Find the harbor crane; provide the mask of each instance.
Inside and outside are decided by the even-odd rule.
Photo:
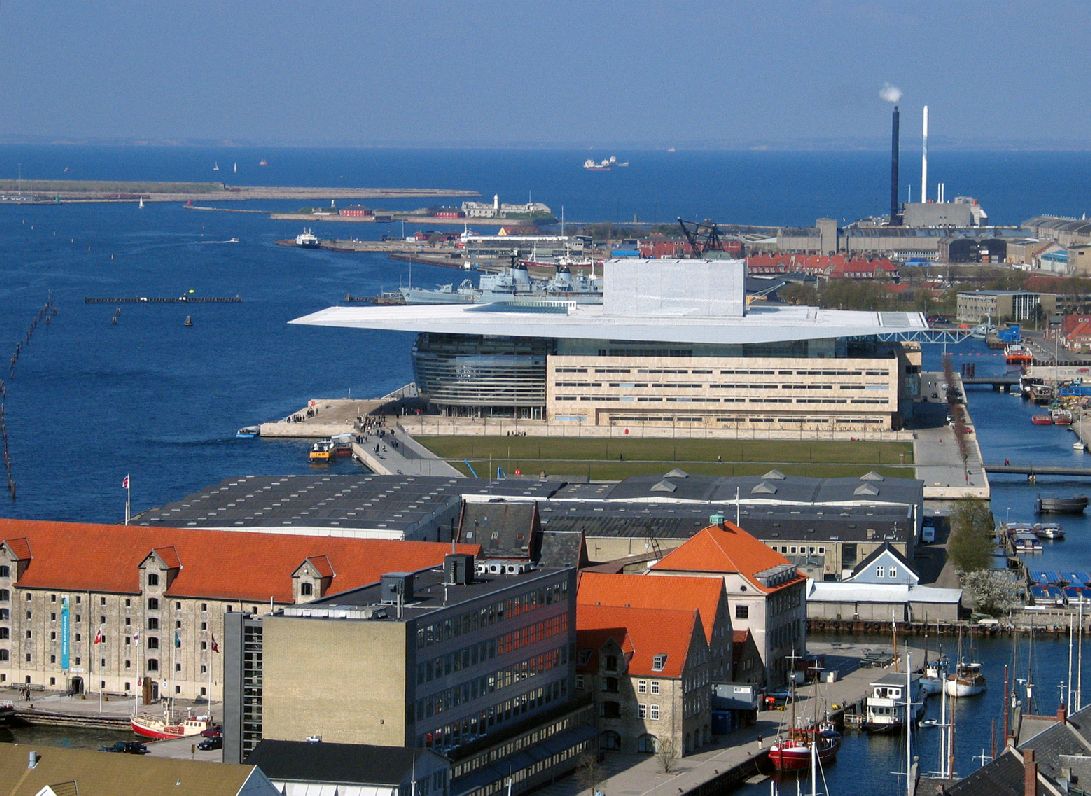
[[[716,223],[708,219],[701,222],[688,221],[678,218],[679,225],[692,250],[692,257],[696,259],[701,258],[707,251],[720,251],[721,243],[718,227]]]

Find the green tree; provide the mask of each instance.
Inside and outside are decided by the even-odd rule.
[[[959,501],[951,516],[951,534],[948,546],[948,555],[957,568],[963,572],[971,572],[988,568],[994,548],[994,521],[993,516],[986,503],[969,499]]]

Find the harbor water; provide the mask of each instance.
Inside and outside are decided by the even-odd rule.
[[[148,204],[141,210],[135,205],[0,205],[0,302],[0,361],[5,363],[50,292],[60,314],[22,350],[12,377],[5,364],[5,418],[17,497],[3,509],[4,516],[116,522],[124,515],[123,477],[130,475],[134,511],[163,504],[226,478],[247,474],[353,472],[349,461],[317,470],[307,463],[305,442],[234,439],[237,427],[286,416],[314,397],[379,396],[409,381],[412,335],[290,326],[287,321],[338,302],[346,294],[375,294],[408,282],[408,266],[375,254],[343,254],[278,247],[274,241],[299,234],[300,222],[272,221],[260,214],[199,212],[173,204]],[[212,180],[211,163],[240,161],[239,184],[435,186],[472,189],[510,201],[542,200],[571,219],[611,221],[712,217],[729,222],[811,224],[817,216],[851,218],[883,209],[887,198],[885,153],[632,153],[630,169],[601,174],[581,170],[585,152],[435,152],[292,150],[256,152],[150,148],[0,147],[0,174],[39,178]],[[1091,181],[1091,155],[1083,153],[949,153],[939,156],[949,185],[980,197],[994,221],[1013,224],[1038,213],[1077,214],[1087,210],[1079,187]],[[1029,425],[1030,406],[1007,394],[972,390],[969,402],[987,461],[1081,462],[1067,430]],[[898,740],[849,736],[829,774],[830,792],[899,793],[905,786],[888,772],[902,769]],[[957,771],[967,773],[978,765],[972,758],[989,747],[991,720],[1000,716],[1001,665],[1009,656],[1010,640],[979,641],[990,689],[960,712]],[[1038,492],[1085,492],[1079,481],[1028,483],[1013,476],[991,479],[997,519],[1030,519]],[[1065,518],[1068,539],[1044,545],[1042,568],[1091,567],[1091,529],[1086,518]],[[1068,653],[1063,641],[1038,640],[1041,712],[1053,712]],[[113,324],[114,304],[84,304],[85,297],[242,296],[239,304],[125,304]],[[401,233],[400,225],[342,224],[318,227],[319,235],[370,238]],[[997,354],[972,341],[953,350],[955,360],[1002,368]],[[414,285],[452,281],[452,271],[414,265]],[[935,730],[920,734],[923,768],[934,768]],[[235,209],[297,210],[300,202],[230,204]],[[402,210],[425,202],[374,201],[369,206]],[[938,351],[928,351],[930,368],[939,368]]]

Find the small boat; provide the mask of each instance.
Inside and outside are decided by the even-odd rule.
[[[982,664],[974,662],[960,662],[953,674],[948,675],[945,685],[946,694],[951,697],[965,697],[978,695],[984,692],[986,688],[986,679],[981,672]]]
[[[826,764],[834,760],[841,745],[842,735],[828,722],[824,722],[812,729],[798,728],[789,732],[788,737],[777,739],[770,747],[768,756],[776,771],[791,771],[802,770],[810,766],[811,746],[813,742],[819,762]]]
[[[332,454],[332,444],[327,440],[314,442],[308,456],[310,462],[315,463],[327,463],[331,460]]]
[[[1083,495],[1068,497],[1038,497],[1035,504],[1037,513],[1056,513],[1079,514],[1084,512],[1088,504],[1088,497]]]
[[[583,165],[583,169],[590,171],[611,171],[611,166],[609,160],[595,161],[592,159],[587,159]]]
[[[233,173],[237,174],[238,169],[237,164],[237,162],[234,162],[233,165]]]
[[[142,197],[139,199],[139,203],[138,205],[139,209],[144,209],[144,201]]]
[[[1065,538],[1065,534],[1061,526],[1055,523],[1040,524],[1040,523],[1035,525],[1032,529],[1035,535],[1040,539],[1061,540]]]
[[[243,439],[250,439],[260,436],[260,426],[246,426],[239,429],[236,433],[236,438]]]
[[[184,320],[184,326],[188,328],[193,326],[193,320],[191,315],[187,315]]]
[[[225,242],[231,244],[236,244],[240,242],[240,239],[237,237],[232,237]]]
[[[219,168],[218,162],[214,162],[214,164],[212,170],[214,172],[219,172],[220,170],[220,166]]]
[[[1032,424],[1039,425],[1053,425],[1053,418],[1048,414],[1036,414],[1031,417]]]
[[[211,720],[210,716],[204,715],[196,715],[191,711],[180,723],[172,720],[169,702],[162,718],[144,715],[135,715],[131,717],[130,724],[133,731],[139,735],[155,739],[166,740],[194,736],[198,736],[210,726]]]
[[[939,726],[939,721],[936,719],[925,719],[918,724],[922,728],[931,728]]]
[[[267,160],[263,158],[258,163],[259,167],[267,167],[269,164]]]
[[[907,719],[906,694],[906,676],[896,672],[890,672],[869,685],[869,692],[865,700],[865,720],[862,728],[869,733],[883,733],[898,732],[905,726]],[[923,715],[925,696],[919,684],[921,678],[917,675],[910,675],[911,684],[910,688],[916,691],[915,698],[911,701],[912,708],[908,713],[908,721],[910,725],[916,724]]]
[[[1081,452],[1085,450],[1085,446],[1083,442],[1078,440],[1072,444],[1072,448],[1076,451]]]
[[[945,659],[941,659],[928,664],[924,669],[923,675],[920,678],[919,683],[921,691],[928,695],[937,695],[942,691],[944,679],[946,675],[947,663]]]
[[[295,239],[296,245],[302,248],[320,248],[320,240],[312,232],[309,228],[305,228]]]

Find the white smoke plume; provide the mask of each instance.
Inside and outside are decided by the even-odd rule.
[[[879,93],[880,98],[886,102],[895,103],[899,102],[902,95],[901,89],[888,83],[885,83]]]

